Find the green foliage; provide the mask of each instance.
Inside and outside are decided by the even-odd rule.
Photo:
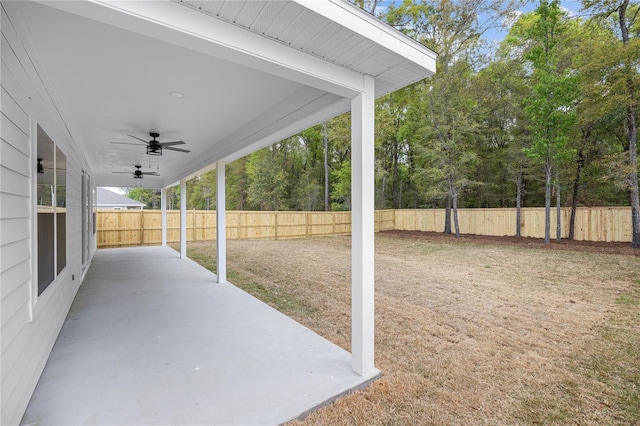
[[[283,143],[284,147],[278,147],[274,146],[267,150],[261,150],[250,156],[247,163],[247,174],[250,184],[247,193],[247,203],[249,207],[259,210],[287,210],[288,206],[287,194],[289,182],[289,171],[280,157],[289,148]]]
[[[127,197],[145,204],[145,208],[150,209],[160,209],[161,197],[160,190],[155,189],[143,188],[132,188],[127,191]]]
[[[541,0],[540,5],[535,12],[537,18],[525,33],[533,43],[524,57],[533,67],[532,81],[533,85],[533,92],[525,101],[524,109],[531,123],[530,128],[533,138],[533,146],[526,151],[529,157],[545,162],[550,159],[557,161],[573,155],[572,150],[568,148],[568,139],[576,120],[575,103],[578,97],[577,84],[577,75],[565,64],[561,64],[559,53],[560,43],[568,28],[563,20],[558,0],[554,0],[549,3],[545,0]]]
[[[351,163],[349,159],[340,165],[341,167],[333,171],[332,176],[334,183],[333,189],[331,193],[332,203],[332,210],[350,210],[351,204],[350,205],[351,193]]]

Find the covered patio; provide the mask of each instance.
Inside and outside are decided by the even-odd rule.
[[[22,424],[72,425],[78,424],[279,424],[295,418],[373,380],[353,372],[349,353],[228,283],[216,283],[216,276],[191,260],[180,258],[177,252],[167,247],[107,249],[97,251],[89,272],[74,302],[23,419]]]

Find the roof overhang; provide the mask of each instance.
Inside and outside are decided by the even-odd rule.
[[[231,161],[348,110],[351,98],[364,90],[364,74],[376,79],[376,96],[381,96],[431,75],[435,70],[435,54],[346,1],[296,1],[235,1],[231,2],[191,1],[97,1],[13,2],[8,6],[25,41],[34,53],[33,60],[50,88],[71,137],[87,151],[96,184],[104,186],[133,186],[164,187],[197,173],[219,160]],[[128,134],[144,138],[152,131],[160,133],[159,141],[184,140],[189,154],[167,151],[157,158],[146,155],[144,146],[113,144],[135,142]],[[160,177],[150,176],[134,181],[130,175],[111,173],[132,170],[136,164],[159,172]],[[184,98],[173,98],[169,92],[180,92]]]

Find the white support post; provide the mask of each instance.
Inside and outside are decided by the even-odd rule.
[[[352,370],[365,378],[377,374],[374,364],[374,160],[374,95],[375,83],[372,77],[364,76],[365,91],[351,100],[352,144],[351,154],[352,170],[351,196],[352,212]]]
[[[187,194],[186,179],[181,179],[180,182],[180,248],[180,258],[187,258],[187,214],[186,210],[187,198]]]
[[[223,283],[227,281],[226,274],[226,205],[225,182],[225,160],[221,160],[216,163],[216,218],[217,222],[216,225],[217,236],[216,234],[217,250],[217,283]]]
[[[162,188],[161,191],[161,232],[162,246],[167,246],[167,217],[166,192],[166,188]]]

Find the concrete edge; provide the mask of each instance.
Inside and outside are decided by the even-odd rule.
[[[294,420],[303,420],[312,413],[320,409],[330,405],[334,403],[338,399],[358,391],[366,388],[374,382],[382,377],[382,372],[378,370],[375,374],[361,383],[355,386],[349,388],[323,401],[282,423],[280,424],[283,425]]]

